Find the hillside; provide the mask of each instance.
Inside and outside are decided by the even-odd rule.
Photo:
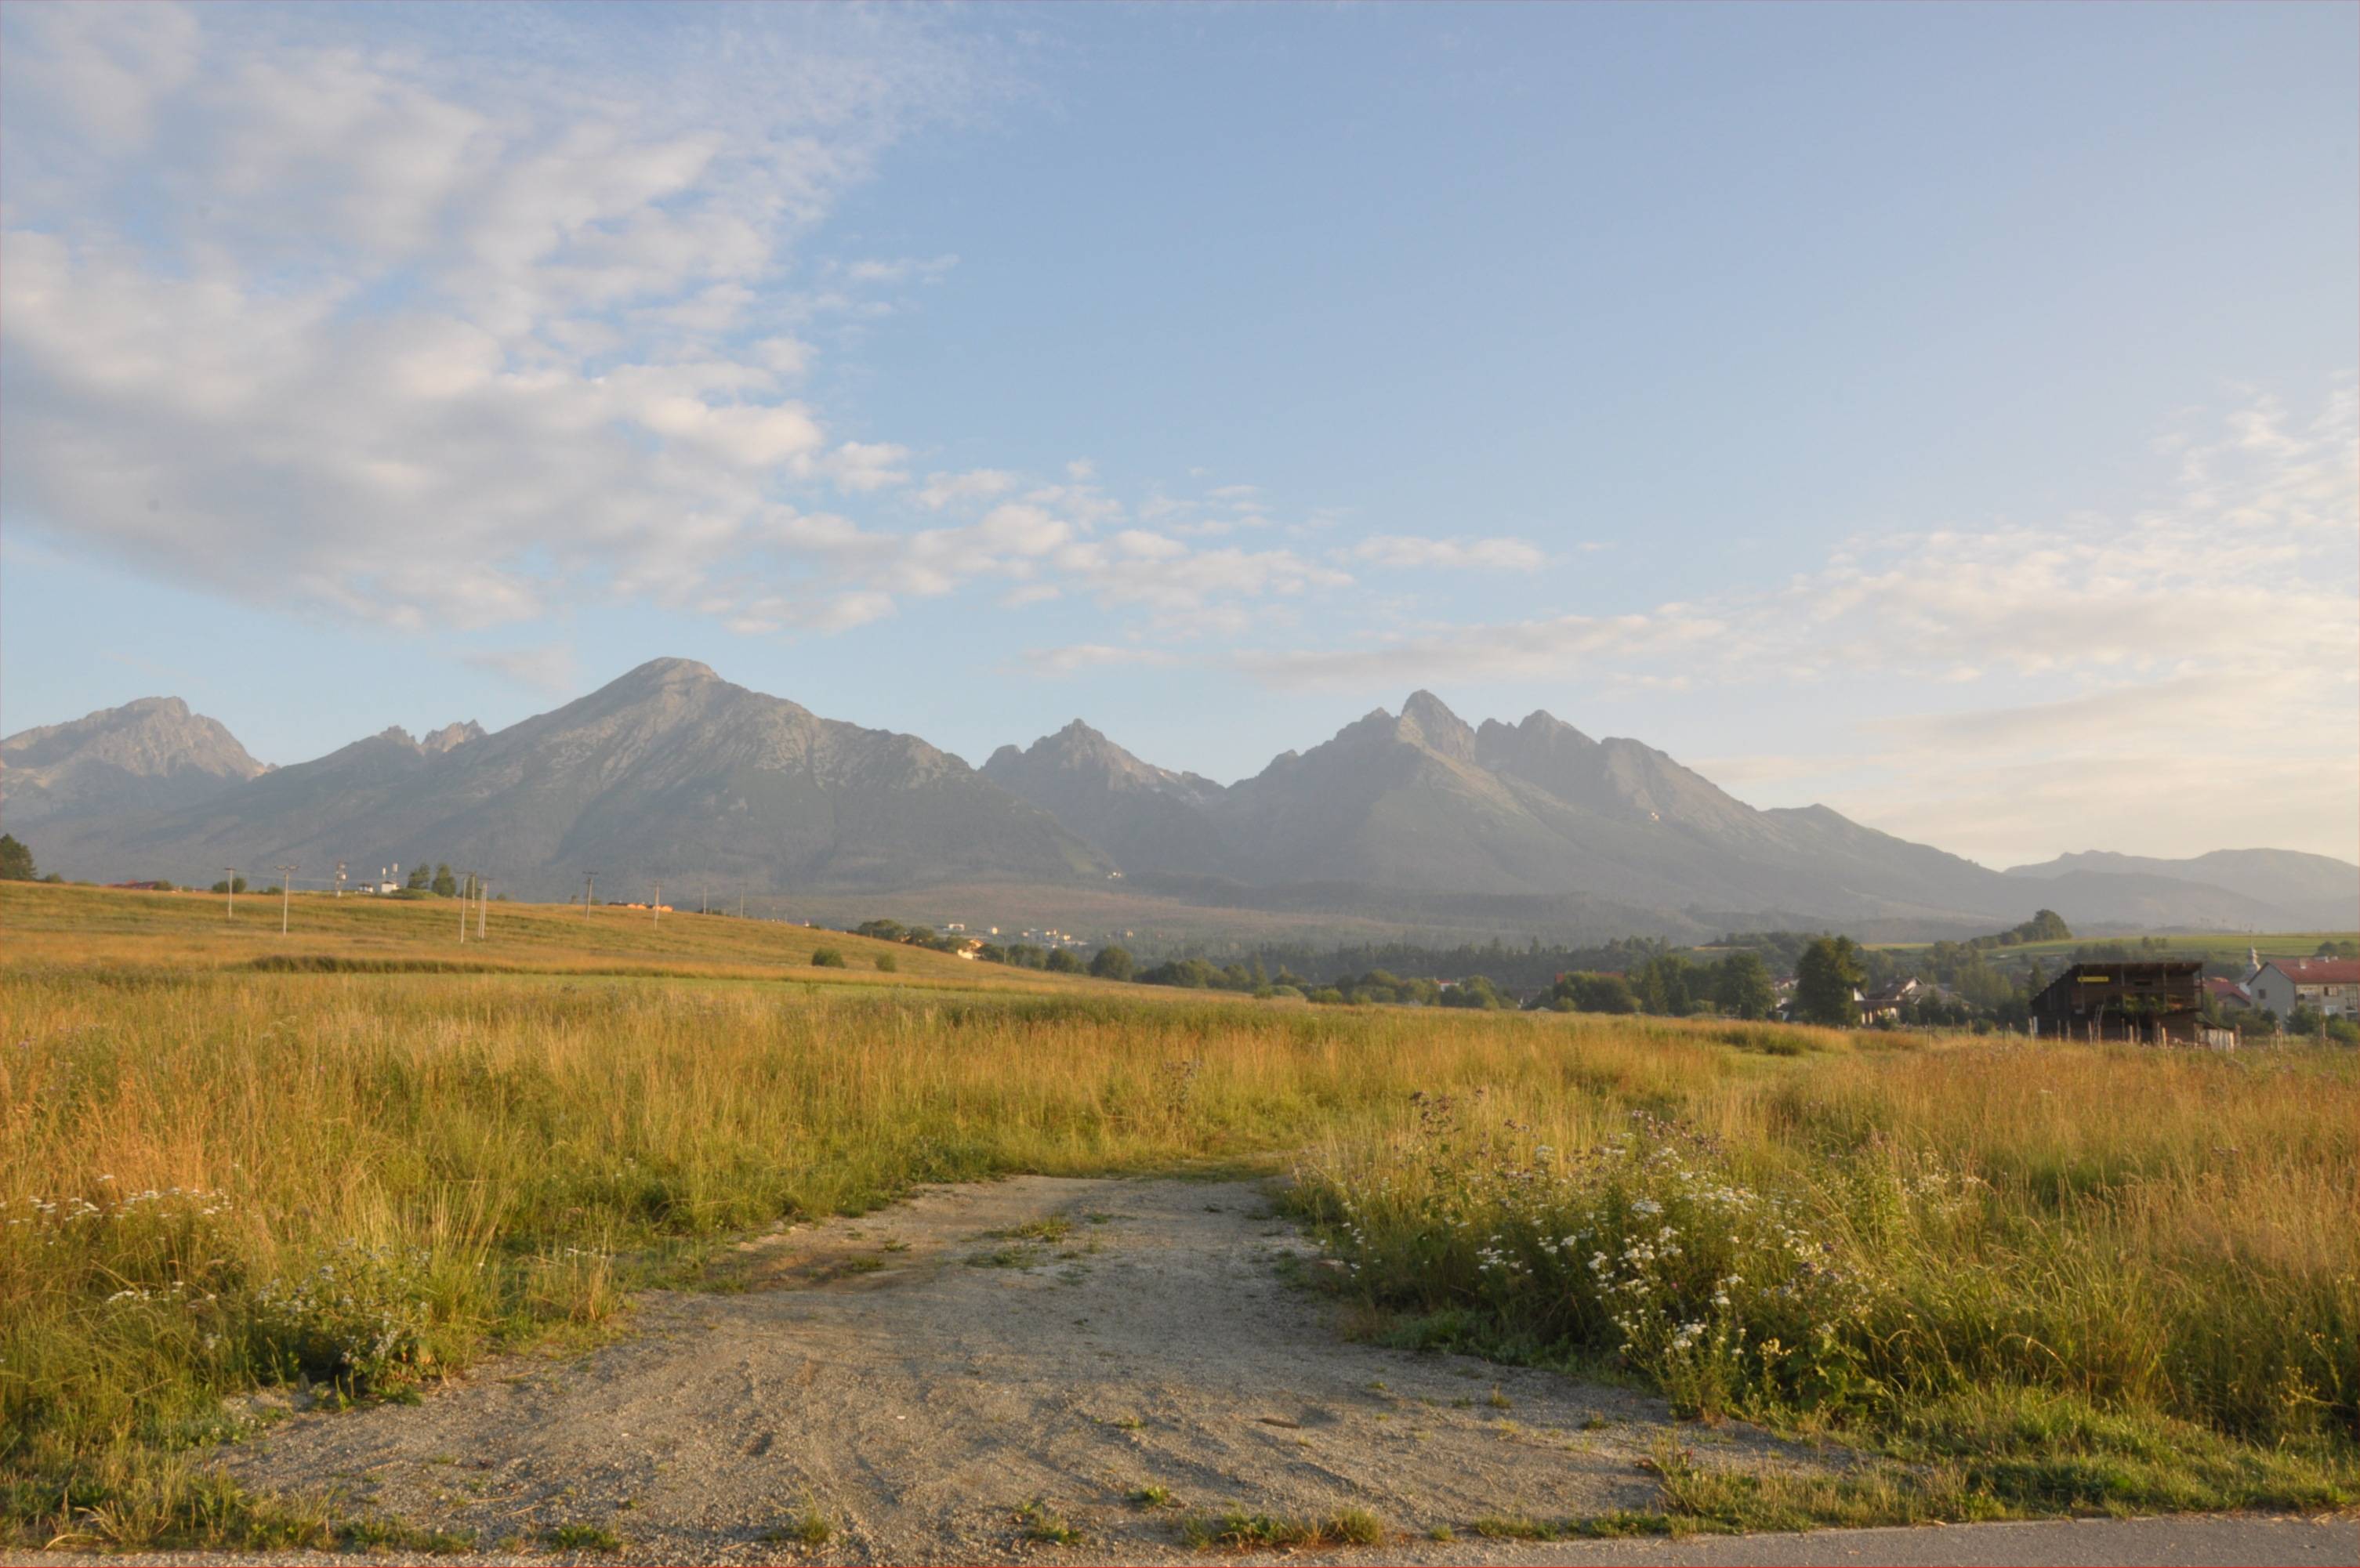
[[[2182,889],[2191,884],[2222,891],[2236,900],[2215,923],[2262,929],[2346,928],[2360,922],[2360,866],[2323,855],[2273,849],[2219,850],[2180,860],[2093,851],[2065,855],[2049,862],[2009,868],[2008,877],[2073,887],[2085,900],[2103,900],[2108,918],[2139,924],[2143,900],[2154,897],[2158,883]]]

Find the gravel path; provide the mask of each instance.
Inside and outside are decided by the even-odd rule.
[[[1583,1516],[1652,1506],[1655,1487],[1640,1462],[1674,1427],[1659,1400],[1539,1372],[1347,1343],[1325,1299],[1287,1283],[1287,1271],[1317,1265],[1311,1248],[1251,1184],[1034,1178],[934,1191],[864,1218],[776,1231],[741,1245],[713,1290],[644,1296],[628,1336],[580,1358],[516,1357],[487,1365],[415,1405],[294,1415],[224,1459],[246,1482],[424,1526],[474,1531],[485,1561],[961,1563],[1186,1560],[1177,1520],[1236,1508],[1287,1519],[1365,1510],[1390,1531],[1369,1561],[1544,1563],[2352,1562],[2353,1537],[2302,1522],[2247,1521],[2305,1533],[2249,1539],[2220,1533],[2234,1520],[2162,1521],[2115,1557],[2068,1553],[2096,1536],[1998,1536],[1994,1530],[2090,1530],[2080,1524],[1540,1546],[1473,1540],[1467,1528],[1485,1515]],[[1845,1456],[1784,1445],[1747,1427],[1676,1429],[1700,1465],[1841,1466]],[[1972,1555],[1983,1541],[2029,1542],[2029,1556]],[[566,1530],[610,1532],[569,1551],[551,1540]],[[825,1545],[796,1538],[807,1514],[827,1521]],[[2173,1555],[2180,1540],[2221,1542],[2217,1555]],[[108,1562],[224,1561],[184,1555]]]

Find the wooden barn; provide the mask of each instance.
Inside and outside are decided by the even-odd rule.
[[[2205,1039],[2201,1013],[2202,964],[2195,961],[2077,963],[2030,1000],[2029,1008],[2037,1037],[2047,1039],[2202,1043]]]

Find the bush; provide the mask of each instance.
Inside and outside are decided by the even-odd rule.
[[[811,965],[814,967],[847,968],[847,961],[841,951],[824,947],[814,950],[811,958]]]
[[[1121,981],[1131,980],[1134,968],[1132,955],[1123,947],[1111,945],[1101,949],[1093,956],[1089,965],[1089,973],[1096,977]]]
[[[1043,965],[1048,972],[1065,974],[1079,974],[1084,972],[1084,964],[1073,953],[1065,949],[1060,948],[1048,952]]]
[[[878,955],[875,960],[875,967],[879,972],[892,973],[898,972],[899,966],[897,955],[889,953]]]

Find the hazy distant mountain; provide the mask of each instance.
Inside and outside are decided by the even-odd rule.
[[[194,804],[266,771],[218,721],[193,713],[180,698],[150,697],[62,724],[22,731],[0,744],[0,821],[17,833],[54,820],[121,815]]]
[[[863,729],[725,681],[703,664],[659,659],[574,702],[496,733],[456,723],[419,740],[395,728],[300,766],[264,770],[220,726],[155,699],[2,742],[9,823],[29,827],[39,863],[78,876],[210,881],[230,864],[254,874],[291,860],[310,877],[446,860],[524,896],[563,897],[595,870],[606,894],[641,898],[661,878],[670,896],[860,894],[992,884],[1098,891],[1208,909],[1346,916],[1459,931],[1703,934],[1733,927],[1834,925],[1892,935],[1994,930],[2050,906],[2079,927],[2353,927],[2360,869],[2318,856],[2239,850],[2178,863],[2083,855],[2005,874],[1862,826],[1824,807],[1757,811],[1639,740],[1591,737],[1546,713],[1472,727],[1425,691],[1230,786],[1146,763],[1082,722],[972,768],[915,737]]]
[[[2048,881],[2074,880],[2101,890],[2125,893],[2156,878],[2220,889],[2238,897],[2251,911],[2246,920],[2222,922],[2234,925],[2271,921],[2280,929],[2350,929],[2360,921],[2360,866],[2322,855],[2274,849],[2219,850],[2185,859],[2166,859],[2093,851],[2061,855],[2049,862],[2009,868],[2008,877]],[[2088,881],[2092,877],[2116,878],[2112,884]]]
[[[230,864],[262,866],[290,859],[322,874],[341,859],[358,870],[431,860],[485,869],[519,893],[562,896],[595,870],[614,896],[641,896],[660,877],[679,896],[704,879],[732,892],[913,886],[957,878],[1102,879],[1111,865],[1039,811],[988,783],[963,763],[914,738],[819,718],[796,704],[727,683],[700,663],[660,659],[551,713],[434,750],[393,729],[310,763],[283,768],[202,804],[36,846],[42,861],[78,874],[126,868],[191,881]]]
[[[1150,766],[1078,719],[1022,751],[1012,745],[1000,746],[979,770],[985,779],[1049,812],[1072,833],[1109,854],[1120,866],[1142,869],[1207,869],[1225,858],[1220,837],[1206,811],[1224,794],[1223,787],[1200,776]]]

